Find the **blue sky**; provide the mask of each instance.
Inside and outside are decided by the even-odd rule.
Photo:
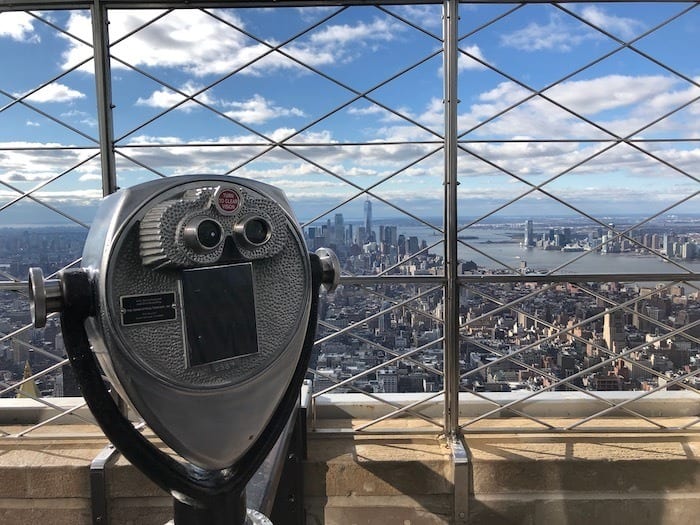
[[[440,6],[398,6],[380,10],[372,7],[193,11],[114,11],[110,13],[114,110],[119,185],[126,186],[167,174],[229,172],[282,186],[302,219],[311,219],[351,197],[358,197],[336,210],[349,217],[361,215],[361,189],[378,183],[372,194],[424,218],[441,215],[443,161],[438,142],[443,130],[442,73]],[[628,42],[690,6],[684,3],[613,4],[548,5],[461,5],[460,33],[460,86],[459,127],[466,151],[460,152],[460,215],[479,216],[529,190],[526,183],[539,184],[558,176],[543,189],[592,215],[656,212],[698,191],[699,144],[675,139],[700,138],[699,64],[695,56],[700,43],[700,10],[696,9],[633,44],[638,50],[622,49],[614,38]],[[37,196],[75,216],[88,218],[101,193],[100,162],[94,158],[97,123],[90,46],[49,26],[48,22],[85,41],[91,41],[89,12],[43,12],[40,20],[25,13],[0,13],[0,181],[24,191],[66,172],[37,192]],[[497,213],[504,216],[575,213],[537,191]],[[23,202],[0,211],[0,224],[46,217],[39,205]],[[639,144],[648,154],[624,144],[607,149],[612,135],[658,141]],[[189,101],[144,126],[150,120],[185,99],[165,85],[195,97],[218,114]],[[0,207],[11,202],[18,194],[6,186],[0,187]],[[66,73],[25,100],[32,108],[11,101]],[[375,216],[398,214],[396,210],[375,200]],[[693,197],[673,213],[698,211],[698,197]],[[642,55],[647,54],[682,74],[684,79]],[[689,102],[689,106],[648,127],[650,123]],[[269,141],[287,141],[288,149],[270,148]],[[586,25],[585,20],[613,35],[613,39]],[[511,10],[510,14],[478,31],[473,31]],[[576,72],[609,52],[609,58]],[[376,87],[409,67],[407,74]],[[532,97],[532,90],[544,90],[544,97]],[[290,42],[285,41],[311,27],[309,31]],[[73,129],[55,123],[50,116],[63,121]],[[146,24],[143,28],[122,41],[123,36]],[[572,112],[591,120],[594,125],[578,119]]]

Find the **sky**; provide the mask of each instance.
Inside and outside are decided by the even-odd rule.
[[[109,23],[118,184],[121,188],[170,174],[224,173],[261,180],[284,189],[301,221],[330,218],[337,213],[360,218],[368,187],[376,218],[408,214],[431,221],[442,214],[444,161],[441,146],[444,123],[440,5],[215,10],[111,11]],[[544,4],[461,5],[458,126],[461,143],[458,162],[460,216],[497,218],[518,216],[698,213],[700,146],[700,65],[695,56],[700,44],[700,10],[688,3]],[[34,188],[37,199],[88,223],[102,194],[89,11],[0,12],[0,220],[0,224],[66,221],[62,216],[19,195]],[[621,138],[633,140],[633,145],[615,142]]]

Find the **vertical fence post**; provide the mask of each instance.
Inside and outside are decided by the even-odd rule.
[[[114,143],[113,112],[114,106],[112,102],[111,75],[108,22],[108,8],[99,0],[94,0],[91,9],[91,16],[92,24],[97,114],[99,126],[99,145],[100,151],[103,197],[115,192],[118,190],[116,175]],[[128,407],[125,401],[115,394],[115,399],[123,414],[128,415]]]
[[[114,148],[113,115],[109,42],[107,7],[101,3],[101,0],[94,0],[91,10],[92,25],[97,111],[99,130],[100,151],[103,195],[111,194],[117,190]]]
[[[445,287],[444,294],[444,346],[445,432],[447,436],[453,437],[458,434],[459,422],[459,290],[457,278],[457,253],[458,231],[457,196],[457,145],[458,69],[458,0],[445,0],[443,7],[444,115],[444,161],[445,165],[444,182]]]

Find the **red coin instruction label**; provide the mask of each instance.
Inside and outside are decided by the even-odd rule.
[[[241,202],[241,198],[238,192],[234,190],[230,189],[224,189],[218,194],[217,203],[218,207],[222,213],[232,213],[236,211],[240,206]]]

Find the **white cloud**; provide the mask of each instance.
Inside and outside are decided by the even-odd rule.
[[[400,170],[400,175],[381,185],[378,191],[383,196],[407,199],[440,192],[443,168],[441,152],[404,170],[416,159],[440,146],[431,144],[384,144],[380,142],[437,138],[414,126],[389,122],[384,128],[372,127],[374,145],[344,146],[331,129],[302,133],[289,142],[290,148],[331,171],[365,185]],[[468,135],[466,139],[523,139],[524,142],[468,143],[467,147],[476,154],[534,183],[567,170],[603,148],[607,144],[576,142],[581,138],[611,138],[541,99],[535,99],[505,114],[481,130]],[[641,76],[610,75],[602,77],[567,82],[545,93],[600,122],[613,130],[635,129],[667,110],[698,94],[698,89],[670,76],[655,75]],[[545,188],[567,199],[586,199],[584,187],[599,195],[617,191],[624,186],[623,174],[638,188],[639,195],[669,200],[673,183],[679,188],[693,184],[690,180],[626,145],[620,145],[569,173]],[[261,138],[249,134],[215,137],[190,145],[174,131],[172,136],[158,137],[138,136],[131,139],[132,145],[158,145],[152,148],[120,146],[126,154],[167,174],[190,173],[225,173],[270,147]],[[328,203],[344,188],[347,193],[355,190],[281,148],[274,148],[255,161],[238,170],[233,174],[264,180],[290,189],[296,198],[317,198]],[[37,151],[1,151],[9,145],[0,145],[1,180],[29,181],[48,179],[79,160],[80,152]],[[527,187],[502,173],[495,167],[465,153],[460,153],[459,173],[466,199],[501,199],[522,193]],[[529,95],[528,91],[511,82],[503,82],[475,96],[471,105],[466,101],[460,105],[460,130],[465,129]],[[249,99],[229,104],[228,109],[247,122],[264,121],[299,109],[281,107],[259,94]],[[700,149],[688,144],[650,143],[642,146],[693,174],[700,159]],[[435,97],[420,111],[407,112],[413,118],[441,132],[443,117],[443,103]],[[672,122],[669,126],[684,137],[696,136],[688,131],[697,128],[696,119],[685,118]],[[145,170],[118,156],[120,177],[139,177]],[[296,132],[293,127],[280,127],[269,132],[270,140],[283,141]],[[100,181],[95,166],[78,171],[82,182]],[[363,106],[347,112],[359,115],[375,113],[373,106]],[[538,138],[570,139],[570,142],[536,142]]]
[[[282,142],[287,141],[290,136],[295,135],[290,144],[318,143],[333,144],[338,142],[337,139],[333,138],[332,133],[326,130],[315,132],[306,132],[300,135],[296,135],[297,130],[290,128],[278,128],[267,134],[268,138],[276,142]]]
[[[182,139],[174,136],[157,136],[159,137],[144,135],[138,135],[136,136],[132,136],[127,146],[130,145],[138,146],[149,145],[173,145],[182,143]],[[222,137],[222,141],[227,140],[227,137]],[[218,141],[211,141],[213,145]]]
[[[440,29],[442,25],[441,6],[437,5],[399,5],[397,6],[388,6],[388,8],[404,18],[421,27],[426,27],[435,30]]]
[[[611,136],[544,100],[535,97],[522,105],[510,110],[493,121],[467,135],[465,139],[490,139],[497,142],[467,144],[468,149],[511,172],[532,180],[536,176],[538,182],[569,169],[608,146]],[[582,81],[571,81],[546,94],[593,119],[613,132],[623,136],[640,128],[670,109],[700,94],[696,88],[674,89],[681,81],[670,76],[610,76]],[[650,157],[625,146],[617,147],[575,169],[575,174],[605,174],[615,177],[620,173],[628,173],[638,177],[665,178],[679,176]],[[473,105],[460,104],[459,130],[465,131],[530,95],[528,91],[513,83],[504,82],[477,96]],[[685,116],[663,120],[654,126],[655,135],[687,137],[696,135],[696,119]],[[678,151],[669,150],[668,145],[648,143],[645,148],[692,173],[695,151],[680,147]],[[367,155],[368,162],[409,162],[432,146],[411,149],[408,145],[399,145],[392,153],[382,150],[376,155]],[[462,176],[488,176],[499,175],[497,168],[462,152],[459,163]],[[386,140],[418,140],[428,138],[418,127],[403,125],[383,128],[379,133]],[[443,115],[442,101],[434,98],[416,119],[440,131]],[[538,142],[538,139],[569,139],[571,142]],[[578,142],[579,139],[597,139],[604,142],[594,143]],[[433,174],[433,168],[422,163],[420,167]]]
[[[525,27],[508,34],[502,34],[500,40],[502,45],[530,52],[547,50],[551,51],[568,52],[585,41],[596,37],[589,28],[577,27],[566,24],[559,14],[551,16],[546,24],[541,24],[537,22],[531,22]]]
[[[471,45],[466,47],[460,47],[461,52],[458,55],[458,71],[460,72],[470,70],[485,70],[488,68],[483,63],[489,63],[492,65],[496,65],[492,62],[488,62],[483,53],[478,45]],[[437,71],[437,76],[442,78],[444,74],[444,64],[441,64]]]
[[[37,103],[66,103],[78,99],[82,99],[87,96],[83,93],[58,82],[54,82],[28,96],[25,100]],[[16,94],[17,97],[22,95]]]
[[[442,99],[434,97],[428,103],[425,110],[416,119],[423,124],[428,126],[432,126],[442,134],[444,123],[444,103]]]
[[[306,115],[301,109],[295,107],[287,108],[276,106],[270,101],[258,94],[243,102],[227,102],[223,104],[231,109],[224,114],[230,117],[245,124],[261,124],[276,118],[293,116],[298,118]]]
[[[299,7],[293,8],[305,22],[313,22],[329,14],[334,11],[338,11],[339,8],[331,5],[327,6],[317,5],[319,6]],[[262,8],[271,11],[272,11],[276,8]]]
[[[62,205],[83,206],[87,207],[96,205],[103,197],[101,189],[96,188],[94,189],[86,189],[80,190],[76,189],[56,190],[51,191],[43,190],[32,193],[32,196],[43,202],[49,203],[54,205],[58,204]],[[16,192],[0,189],[0,201],[14,199],[19,196]]]
[[[0,12],[0,38],[6,37],[19,42],[39,43],[40,39],[39,35],[35,34],[33,23],[35,19],[27,13],[21,12]]]
[[[241,33],[200,11],[194,10],[175,10],[129,37],[113,45],[112,53],[121,60],[138,67],[155,67],[176,68],[198,76],[216,73],[225,73],[242,66],[269,50],[266,46],[253,42]],[[110,13],[110,41],[115,42],[134,29],[149,22],[163,12],[154,10],[115,10]],[[72,13],[66,30],[81,38],[91,42],[91,26],[89,16],[79,13]],[[64,68],[84,59],[90,50],[73,39],[67,39],[70,48],[63,54]],[[243,27],[242,21],[232,13],[218,13],[222,18],[235,25]],[[118,59],[112,62],[112,69],[127,69]],[[278,66],[290,61],[276,58]],[[246,72],[254,73],[252,68]]]
[[[131,143],[142,145],[164,145],[159,148],[140,148],[136,149],[122,148],[128,155],[147,165],[152,165],[163,171],[178,170],[185,172],[224,172],[270,147],[255,136],[242,135],[233,137],[221,137],[217,139],[188,146],[186,142],[173,137],[162,138],[154,137],[135,137]],[[383,177],[405,166],[407,159],[416,158],[425,153],[427,147],[420,145],[407,145],[380,144],[369,146],[345,146],[334,140],[329,131],[318,133],[306,133],[296,137],[290,145],[290,149],[312,159],[330,171],[345,177]],[[248,174],[252,177],[267,179],[297,177],[304,179],[314,174],[325,174],[324,170],[311,164],[280,148],[275,148],[267,153],[252,165],[236,172]],[[283,140],[295,131],[285,128],[281,128],[270,133],[272,140]],[[440,165],[440,158],[436,156],[430,162]],[[134,169],[125,162],[123,169]],[[169,147],[176,144],[181,146]]]
[[[350,107],[347,111],[349,114],[361,116],[384,114],[389,113],[385,109],[377,105],[372,104],[361,108],[356,106]]]
[[[557,13],[550,15],[547,23],[531,22],[526,26],[510,33],[501,35],[501,44],[507,47],[511,47],[529,52],[540,51],[547,51],[568,52],[588,41],[598,40],[605,37],[593,29]],[[636,35],[645,26],[641,21],[631,18],[616,16],[597,6],[589,5],[580,10],[580,16],[595,26],[624,39],[629,39]]]
[[[668,91],[655,93],[652,97],[645,101],[645,105],[652,110],[660,112],[666,112],[673,108],[676,108],[694,99],[700,98],[700,88],[694,85],[685,84],[685,86],[675,90],[668,89]],[[700,114],[700,103],[696,100],[690,107],[691,114]],[[693,79],[696,82],[700,82],[700,76]]]
[[[608,13],[599,7],[594,5],[590,5],[583,8],[580,13],[582,17],[591,23],[617,36],[627,39],[633,38],[644,25],[641,21],[625,17],[619,17]]]
[[[602,111],[638,105],[653,97],[665,93],[678,81],[671,77],[659,75],[636,76],[622,75],[608,75],[603,77],[585,80],[572,80],[558,85],[545,92],[548,96],[575,111],[589,115],[594,115]]]
[[[24,141],[15,141],[11,142],[0,142],[0,180],[13,183],[39,181],[50,179],[78,164],[86,157],[94,153],[89,150],[85,151],[68,149],[68,145],[56,143],[47,143]],[[63,148],[61,149],[48,149],[50,148]]]
[[[632,187],[616,184],[607,184],[583,188],[573,185],[557,188],[555,194],[568,202],[575,205],[582,203],[593,203],[599,206],[601,199],[601,195],[605,195],[605,199],[608,205],[616,205],[621,203],[636,204],[637,209],[640,203],[657,206],[674,202],[697,191],[691,184],[671,184],[658,191],[649,191],[642,187]],[[641,208],[637,211],[652,213],[653,210]],[[609,208],[613,213],[616,208]]]
[[[94,204],[103,198],[102,191],[99,187],[95,189],[74,190],[52,191],[40,191],[33,194],[36,198],[42,201],[54,203],[78,205],[89,206]]]
[[[263,151],[269,149],[269,144],[250,134],[215,137],[208,140],[197,140],[195,145],[188,145],[188,141],[178,137],[162,137],[136,136],[131,139],[130,145],[144,146],[149,145],[162,147],[146,148],[142,147],[130,149],[128,145],[119,149],[148,166],[153,166],[165,172],[182,173],[219,173],[226,172],[235,166],[246,162]],[[265,154],[261,160],[255,163],[255,172],[270,173],[278,168],[288,175],[292,173],[289,166],[299,166],[299,175],[322,171],[310,164],[301,162],[298,158],[280,148],[275,148]],[[333,139],[328,132],[306,134],[295,137],[294,143],[297,150],[305,143],[322,143],[329,144]],[[280,128],[268,133],[272,141],[282,141],[294,133],[294,129]],[[314,147],[313,151],[318,155],[323,163],[330,164],[335,157]],[[118,157],[122,171],[136,169],[133,164]]]
[[[37,122],[29,120],[25,122],[28,127],[40,127],[41,124]]]
[[[181,102],[187,97],[164,87],[159,90],[155,91],[147,98],[139,97],[136,103],[138,105],[166,109],[180,104],[176,109],[188,112],[196,108],[202,107],[198,103],[191,100],[184,103]],[[202,103],[208,105],[213,105],[216,101],[206,92],[199,93],[204,87],[192,82],[188,82],[178,89],[189,96],[198,93],[195,98]]]
[[[501,82],[494,88],[482,93],[478,97],[479,100],[489,102],[500,102],[505,105],[509,105],[520,100],[530,93],[528,90],[511,82]]]
[[[223,75],[242,67],[240,74],[259,75],[264,71],[277,70],[302,70],[299,64],[277,52],[271,52],[270,47],[279,44],[274,39],[268,39],[269,46],[259,43],[201,11],[195,10],[175,10],[120,42],[113,45],[112,52],[117,58],[136,67],[157,67],[177,69],[196,76]],[[378,19],[370,23],[360,22],[353,25],[326,25],[320,30],[313,33],[304,41],[292,42],[281,49],[306,64],[316,67],[354,59],[361,48],[366,45],[392,40],[397,32],[402,30],[402,26]],[[112,42],[163,13],[155,10],[115,10],[110,13],[110,36]],[[89,16],[72,12],[66,31],[91,42],[91,28]],[[72,39],[65,37],[69,48],[63,55],[63,69],[90,56],[90,49]],[[245,28],[244,22],[235,14],[229,11],[215,11],[217,15],[236,27]],[[113,70],[127,68],[118,59],[111,62]],[[82,69],[90,71],[93,66],[89,64]]]
[[[591,79],[567,81],[544,92],[545,96],[568,108],[574,113],[583,115],[615,134],[625,136],[643,127],[656,118],[699,95],[700,89],[690,86],[678,89],[681,79],[668,75],[608,75]],[[589,138],[610,138],[611,135],[579,119],[573,114],[537,96],[532,97],[529,91],[511,82],[502,82],[494,88],[479,95],[474,103],[460,114],[460,129],[468,130],[513,105],[530,97],[528,101],[523,103],[483,126],[476,133],[481,137],[510,137],[517,135],[526,137]],[[654,126],[657,131],[665,127],[669,129],[681,126],[674,131],[694,133],[692,121],[679,117],[665,120]]]
[[[358,121],[363,123],[370,133],[374,134],[376,122],[383,122],[387,123],[392,122],[405,122],[405,120],[395,113],[375,104],[370,104],[366,106],[360,107],[356,105],[351,106],[347,111],[348,114],[357,117],[367,117],[376,116],[376,121],[367,119],[366,122],[359,120]],[[412,112],[407,108],[392,108],[394,111],[407,116]]]
[[[462,49],[471,56],[461,53],[459,54],[458,63],[458,71],[481,69],[486,69],[486,67],[480,62],[470,57],[472,56],[484,62],[487,62],[481,50],[478,45],[471,45]]]
[[[66,119],[73,119],[77,121],[90,127],[97,127],[98,123],[96,116],[92,114],[86,112],[73,109],[69,111],[61,113],[61,118]]]
[[[337,25],[326,25],[323,29],[312,34],[310,40],[312,42],[321,44],[325,46],[332,45],[330,46],[346,45],[350,43],[373,41],[390,41],[394,39],[397,32],[403,31],[405,26],[383,19],[375,19],[370,23],[360,22],[354,25],[347,24]]]
[[[257,94],[245,101],[223,101],[215,98],[205,91],[196,95],[196,99],[202,103],[213,107],[220,106],[229,110],[224,113],[234,119],[245,124],[261,124],[280,117],[302,117],[306,114],[300,109],[295,107],[287,108],[277,106],[272,102]],[[166,109],[180,104],[176,109],[188,112],[194,109],[202,107],[197,102],[191,101],[183,103],[185,96],[165,88],[154,92],[147,98],[139,98],[136,103],[138,105]],[[189,82],[180,88],[181,92],[192,95],[201,91],[202,86]]]
[[[375,50],[383,43],[393,41],[399,33],[405,31],[406,26],[396,21],[376,18],[371,22],[360,21],[353,24],[326,24],[319,30],[312,32],[308,39],[293,42],[283,48],[286,53],[303,63],[313,67],[351,62],[359,58],[364,50]],[[286,66],[302,67],[286,58],[287,62]]]
[[[82,175],[79,177],[79,181],[82,182],[101,181],[102,177],[101,173],[96,172],[92,172],[90,173],[86,173]]]

